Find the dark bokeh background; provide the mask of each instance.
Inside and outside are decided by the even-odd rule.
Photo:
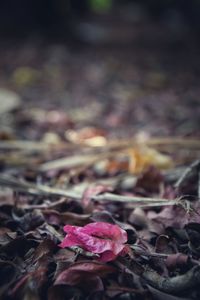
[[[197,0],[184,1],[184,0],[122,0],[92,0],[28,0],[30,1],[22,0],[15,1],[9,0],[0,0],[0,19],[1,33],[7,34],[10,33],[14,34],[25,33],[36,31],[52,33],[56,31],[60,34],[62,30],[65,34],[65,30],[71,26],[71,21],[78,18],[86,18],[95,12],[115,10],[117,8],[122,9],[128,5],[129,13],[135,14],[136,6],[141,8],[150,17],[155,20],[162,20],[169,22],[182,21],[188,26],[193,26],[193,30],[199,31],[200,2]]]
[[[199,135],[200,99],[199,79],[200,75],[200,53],[199,49],[200,17],[200,1],[162,0],[120,0],[28,0],[0,0],[0,88],[16,92],[22,100],[23,108],[51,109],[62,110],[71,115],[71,111],[75,109],[80,118],[84,119],[85,124],[103,126],[112,134],[120,136],[131,135],[141,131],[156,135],[179,135],[184,136]]]

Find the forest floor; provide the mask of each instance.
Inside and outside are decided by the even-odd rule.
[[[54,41],[34,36],[23,39],[6,39],[1,41],[0,52],[0,125],[0,279],[0,299],[62,300],[67,299],[199,299],[200,293],[200,206],[199,202],[200,194],[200,124],[199,85],[200,65],[199,48],[194,38],[189,34],[185,40],[178,32],[174,35],[165,29],[145,26],[140,28],[140,34],[128,40],[89,44],[58,39]],[[68,234],[64,240],[64,225],[69,225],[65,230]]]

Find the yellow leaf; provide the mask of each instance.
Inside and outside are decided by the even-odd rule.
[[[160,169],[166,169],[172,167],[173,163],[171,158],[169,156],[162,154],[156,150],[148,147],[143,147],[139,148],[132,148],[128,150],[129,160],[129,173],[140,173],[142,172],[150,166],[154,166]]]

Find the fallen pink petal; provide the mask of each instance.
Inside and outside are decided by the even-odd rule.
[[[117,225],[115,225],[103,222],[96,222],[88,224],[83,227],[74,226],[68,225],[64,226],[64,230],[67,234],[66,236],[60,245],[63,248],[67,247],[78,246],[85,250],[99,255],[99,260],[106,262],[107,261],[111,261],[117,258],[117,256],[126,254],[128,251],[128,246],[124,244],[127,242],[127,235],[126,231],[122,229]]]

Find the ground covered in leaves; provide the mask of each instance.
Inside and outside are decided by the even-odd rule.
[[[200,299],[200,189],[199,94],[198,75],[200,71],[198,52],[194,41],[184,42],[180,36],[164,38],[166,31],[158,32],[154,29],[141,27],[144,32],[130,44],[125,41],[123,45],[84,45],[45,41],[39,37],[21,41],[5,40],[0,49],[1,107],[0,158],[0,298],[5,300],[20,299],[49,300],[80,299],[144,299],[148,300],[155,299]]]

